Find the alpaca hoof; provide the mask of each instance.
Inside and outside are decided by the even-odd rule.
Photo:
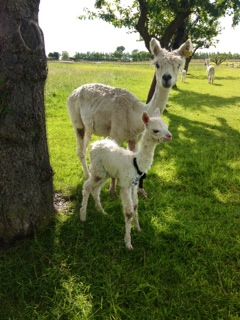
[[[108,213],[107,212],[103,210],[99,210],[100,213],[104,216],[108,216]]]
[[[136,228],[138,232],[141,232],[142,230],[140,226]]]
[[[110,195],[112,199],[116,199],[117,197],[116,190],[115,189],[111,189],[109,190],[110,194]]]
[[[143,188],[139,188],[138,191],[139,196],[140,196],[146,199],[147,197],[148,199],[148,194],[147,193]]]
[[[80,209],[80,220],[81,222],[85,222],[86,220],[86,212],[82,209]]]
[[[126,244],[126,248],[130,251],[134,250],[133,249],[133,248],[132,244],[128,244],[127,246]]]

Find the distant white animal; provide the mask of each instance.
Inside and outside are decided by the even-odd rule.
[[[205,59],[205,64],[207,69],[208,81],[209,84],[213,84],[215,76],[215,67],[212,65],[210,65],[210,59]]]
[[[91,160],[89,179],[84,182],[82,193],[82,203],[80,211],[80,220],[84,222],[86,219],[86,213],[89,196],[92,195],[95,201],[97,209],[106,214],[101,204],[100,197],[101,189],[108,178],[117,178],[119,182],[121,199],[125,220],[125,244],[128,250],[133,249],[131,241],[131,230],[132,222],[135,222],[137,230],[141,231],[138,219],[138,198],[137,187],[141,176],[149,170],[152,164],[156,145],[165,142],[172,140],[172,136],[163,120],[159,117],[149,118],[148,113],[143,113],[142,118],[145,129],[140,141],[139,150],[135,153],[119,146],[115,141],[108,139],[102,140],[94,143],[90,154]]]
[[[105,137],[110,137],[120,144],[127,140],[130,150],[134,150],[140,135],[144,129],[142,121],[142,115],[144,111],[148,112],[150,116],[162,114],[166,106],[170,90],[177,80],[179,69],[183,64],[186,56],[188,56],[192,49],[192,45],[189,39],[177,49],[171,52],[161,48],[159,41],[152,37],[150,43],[151,52],[154,56],[154,63],[156,67],[156,76],[157,82],[154,94],[149,104],[145,105],[129,92],[125,90],[101,84],[86,84],[74,90],[68,100],[68,106],[71,120],[76,134],[78,146],[78,154],[82,164],[85,176],[88,177],[89,173],[86,161],[86,149],[91,138],[92,134]]]
[[[186,79],[187,73],[185,69],[182,69],[181,72],[181,78],[182,82],[186,82]]]

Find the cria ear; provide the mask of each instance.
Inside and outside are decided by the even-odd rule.
[[[150,120],[149,116],[147,112],[144,112],[142,116],[142,119],[145,125],[147,125],[148,124]]]
[[[160,45],[159,41],[154,38],[152,38],[150,42],[150,49],[153,55],[156,56],[160,53],[161,49],[161,45]]]
[[[181,56],[186,58],[191,56],[192,54],[192,52],[193,48],[192,43],[190,39],[189,39],[184,43],[176,50],[174,51],[177,53]]]

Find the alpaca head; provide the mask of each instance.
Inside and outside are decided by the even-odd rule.
[[[150,118],[146,112],[144,112],[142,118],[143,121],[145,125],[145,134],[148,135],[149,138],[157,143],[161,143],[171,141],[172,139],[172,135],[170,131],[169,132],[168,127],[160,117],[152,117]]]
[[[169,89],[176,84],[178,74],[179,70],[183,65],[186,57],[191,55],[192,48],[192,44],[190,40],[188,40],[184,43],[177,49],[173,51],[168,51],[165,49],[161,48],[160,42],[153,37],[150,42],[150,47],[151,51],[154,56],[154,63],[156,67],[156,76],[157,82],[159,86],[164,88]]]

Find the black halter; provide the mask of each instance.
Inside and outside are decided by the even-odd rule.
[[[140,176],[139,181],[139,188],[143,188],[143,181],[146,177],[147,176],[146,173],[140,171],[139,167],[138,166],[136,157],[134,157],[133,160],[133,164],[139,176]]]

